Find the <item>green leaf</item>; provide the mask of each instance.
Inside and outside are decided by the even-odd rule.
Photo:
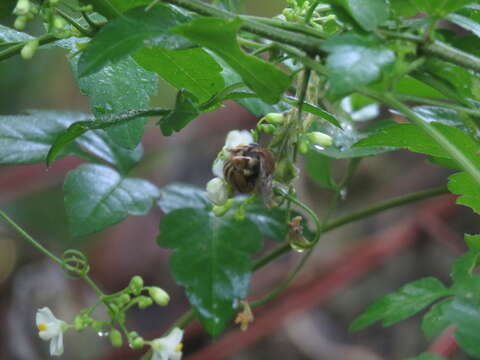
[[[138,112],[134,111],[130,111],[118,116],[113,115],[102,117],[102,120],[93,120],[77,121],[72,124],[63,132],[59,134],[49,151],[46,160],[48,167],[55,160],[60,152],[71,142],[87,132],[91,130],[104,129],[131,121],[135,121],[138,116]],[[103,132],[98,132],[97,130],[96,135],[102,134],[103,141],[108,142],[110,149],[114,147],[119,148],[119,146],[114,144],[110,137]],[[161,112],[157,108],[154,113],[157,115]],[[127,148],[122,150],[126,153],[130,151]],[[84,137],[92,139],[92,135],[88,135]],[[168,113],[168,109],[163,112]]]
[[[439,157],[450,158],[450,156],[446,151],[419,128],[412,124],[395,124],[384,127],[381,131],[361,140],[353,146],[357,147],[387,146],[406,148],[412,151]],[[479,145],[467,134],[456,128],[439,123],[432,123],[433,126],[445,136],[474,163],[480,165],[480,159],[476,159],[476,153],[479,149]]]
[[[85,114],[77,112],[33,110],[28,110],[27,115],[7,116],[0,116],[0,164],[27,164],[45,161],[51,145],[55,143],[58,138],[71,124],[89,117]],[[57,153],[58,156],[75,155],[87,158],[94,161],[91,155],[115,165],[118,169],[124,172],[128,171],[142,157],[142,150],[141,145],[132,151],[120,147],[111,140],[106,133],[101,130],[97,130],[78,138],[67,146],[62,147]]]
[[[405,285],[395,292],[381,297],[374,301],[352,324],[350,328],[351,331],[357,331],[378,321],[383,319],[383,325],[388,326],[414,315],[434,301],[444,296],[448,295],[448,291],[440,281],[432,277],[427,277],[412,282]]]
[[[210,212],[196,208],[186,208],[172,211],[161,219],[158,241],[161,246],[176,249],[170,260],[170,267],[177,283],[186,288],[187,295],[201,322],[207,331],[213,336],[218,335],[232,318],[239,300],[244,299],[247,295],[249,287],[252,269],[252,264],[250,256],[259,250],[261,243],[261,235],[256,226],[248,220],[238,221],[229,216],[217,217]]]
[[[27,164],[41,162],[45,160],[50,147],[54,142],[57,136],[72,123],[85,118],[85,114],[74,112],[36,111],[32,111],[25,115],[0,116],[0,164],[4,165],[11,164]]]
[[[204,210],[209,209],[212,207],[211,203],[206,196],[206,192],[205,189],[186,184],[174,183],[162,188],[160,191],[161,196],[158,202],[159,206],[164,213],[168,213],[174,210],[185,208],[191,208]]]
[[[409,358],[405,360],[447,360],[447,359],[441,356],[435,354],[429,353],[425,353],[413,358]]]
[[[467,4],[473,2],[470,0],[409,0],[415,6],[416,6],[419,11],[423,11],[433,15],[443,15],[448,13],[453,12],[463,7]]]
[[[222,68],[210,55],[201,48],[197,48],[182,50],[167,50],[160,47],[146,47],[135,53],[134,58],[138,64],[148,70],[156,73],[173,86],[178,89],[184,88],[190,91],[198,98],[200,102],[204,102],[213,96],[223,88],[225,84],[221,74]]]
[[[478,359],[480,356],[480,311],[477,302],[470,301],[462,298],[456,298],[445,310],[445,314],[453,324],[457,326],[455,333],[455,338],[464,351],[470,355]]]
[[[190,185],[189,184],[171,184],[161,189],[161,196],[158,205],[164,213],[168,213],[174,210],[185,208],[193,208],[203,210],[210,210],[212,206],[211,202],[207,199],[205,189]],[[288,231],[288,227],[286,222],[287,218],[287,210],[280,208],[267,209],[261,202],[255,202],[247,206],[246,217],[257,226],[264,237],[279,241],[283,241]],[[308,229],[305,229],[305,233],[309,233]]]
[[[457,14],[452,13],[446,16],[446,19],[467,30],[471,32],[477,36],[480,37],[480,25],[479,23],[464,16]]]
[[[479,345],[480,341],[480,337],[478,336],[478,332],[474,333],[460,330],[462,329],[457,329],[455,332],[455,339],[458,344],[462,349],[464,351],[468,354],[476,359],[480,359],[480,347]]]
[[[113,6],[121,12],[124,12],[132,8],[143,6],[144,8],[153,2],[150,0],[109,0]]]
[[[465,234],[464,237],[464,239],[469,249],[469,250],[476,251],[480,250],[480,234],[471,235],[469,234]]]
[[[17,1],[15,0],[2,0],[0,3],[0,17],[9,16],[10,16],[15,6]]]
[[[289,229],[287,223],[287,210],[280,208],[271,208],[273,209],[266,208],[264,204],[259,202],[256,202],[247,206],[247,210],[246,217],[251,221],[256,224],[263,236],[281,242],[285,240],[287,233]]]
[[[156,93],[157,87],[157,75],[147,71],[135,63],[135,62],[130,56],[114,64],[108,65],[103,68],[99,71],[91,75],[80,78],[77,73],[76,58],[72,60],[71,64],[77,82],[82,94],[90,97],[90,104],[94,115],[100,120],[106,115],[122,113],[134,109],[146,109],[149,105],[150,97]],[[127,148],[132,149],[136,147],[140,141],[143,135],[146,118],[138,118],[135,120],[106,129],[107,132],[117,144]]]
[[[65,205],[71,231],[74,236],[81,236],[95,232],[124,220],[129,215],[143,215],[149,211],[154,201],[159,195],[158,189],[148,181],[142,179],[123,177],[113,169],[106,166],[99,165],[85,164],[67,174],[64,185]]]
[[[198,106],[198,101],[194,95],[185,89],[181,89],[177,94],[175,108],[162,118],[159,122],[163,136],[170,136],[175,131],[177,132],[184,128],[191,121],[197,117],[200,113]]]
[[[452,300],[453,299],[449,298],[444,300],[433,305],[429,311],[423,316],[421,327],[424,334],[427,339],[431,339],[437,336],[451,324],[451,321],[446,317],[445,312],[445,308],[451,304]]]
[[[480,214],[480,191],[479,187],[477,183],[472,176],[465,172],[462,172],[451,175],[449,178],[448,187],[449,191],[455,194],[461,195],[456,199],[456,203],[470,207],[475,213]]]
[[[219,56],[237,72],[242,78],[244,83],[257,93],[262,100],[270,104],[277,103],[285,90],[290,86],[290,79],[288,75],[273,65],[253,56],[247,54],[240,49],[237,40],[237,33],[240,28],[242,23],[239,18],[231,20],[214,18],[198,18],[188,24],[179,26],[173,29],[172,32],[185,36],[196,43],[209,49],[214,52]]]
[[[319,107],[312,104],[304,103],[302,107],[302,110],[307,112],[318,116],[323,119],[340,128],[342,128],[340,124],[334,115],[324,110]]]
[[[402,94],[431,98],[443,99],[446,97],[437,90],[421,81],[410,76],[404,76],[395,83],[395,89],[397,93]],[[406,0],[400,0],[403,2]]]
[[[456,259],[452,266],[452,271],[451,276],[455,284],[456,285],[460,285],[463,283],[468,283],[470,279],[474,276],[472,272],[477,265],[478,264],[478,260],[480,253],[479,251],[469,251],[460,257]]]
[[[305,157],[306,170],[310,178],[317,184],[323,188],[331,190],[338,190],[338,186],[333,179],[331,174],[331,170],[332,162],[330,158],[319,153],[315,151],[309,151]]]
[[[3,45],[3,43],[14,43],[26,41],[33,39],[33,37],[25,33],[17,31],[17,30],[4,26],[0,24],[0,45]]]
[[[364,30],[369,31],[373,30],[384,23],[388,19],[389,13],[389,6],[386,0],[337,0],[343,7],[355,20]]]
[[[80,77],[92,74],[101,69],[109,63],[115,63],[138,50],[146,45],[153,45],[160,44],[165,48],[176,48],[189,45],[183,38],[168,33],[169,29],[192,20],[171,6],[159,4],[146,12],[143,6],[129,10],[123,15],[107,23],[93,38],[80,57],[78,64],[78,73]]]
[[[407,0],[390,0],[390,6],[393,12],[395,13],[396,17],[412,17],[416,15],[417,13],[417,9]]]
[[[326,64],[328,68],[332,94],[344,94],[352,91],[359,87],[367,85],[379,79],[383,71],[391,67],[395,59],[395,54],[374,36],[362,36],[354,34],[344,34],[340,35],[336,35],[326,40],[322,48],[329,53]]]

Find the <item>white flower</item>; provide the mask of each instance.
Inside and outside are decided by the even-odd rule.
[[[223,179],[219,177],[215,177],[208,182],[206,187],[207,191],[207,196],[210,201],[219,206],[223,205],[227,201],[231,194],[231,189],[229,185]]]
[[[225,147],[223,148],[232,148],[241,145],[247,145],[253,142],[253,138],[250,132],[246,130],[234,130],[229,132],[226,138]]]
[[[39,331],[39,335],[41,339],[46,341],[50,340],[50,355],[55,356],[60,356],[63,352],[63,333],[68,327],[66,323],[56,318],[48,307],[45,307],[38,310],[36,314],[36,325]]]
[[[151,360],[180,360],[182,356],[182,345],[181,341],[183,336],[183,332],[180,328],[176,327],[166,336],[159,339],[156,339],[151,342],[151,347],[153,351],[153,355]]]

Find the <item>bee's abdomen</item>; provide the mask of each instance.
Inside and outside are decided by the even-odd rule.
[[[255,175],[251,175],[249,176],[245,175],[243,170],[236,167],[234,163],[230,158],[224,161],[223,171],[225,180],[236,190],[242,193],[252,193],[255,189]]]

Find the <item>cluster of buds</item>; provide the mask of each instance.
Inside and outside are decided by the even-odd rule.
[[[58,38],[65,38],[73,35],[71,27],[69,25],[63,17],[57,14],[55,7],[59,2],[61,0],[48,0],[43,2],[39,5],[30,0],[18,0],[12,14],[17,15],[13,26],[18,30],[24,30],[28,22],[34,19],[35,17],[40,16],[46,24],[48,29],[48,33],[53,35]],[[31,59],[34,55],[39,45],[38,39],[33,39],[28,41],[27,41],[21,51],[22,58],[27,59]]]
[[[135,304],[142,309],[155,303],[160,306],[166,306],[170,299],[169,294],[159,287],[145,286],[143,280],[140,276],[134,276],[126,288],[115,294],[102,296],[101,301],[93,306],[82,310],[75,318],[72,325],[56,318],[48,307],[37,310],[36,322],[40,338],[46,341],[50,341],[50,354],[57,357],[63,353],[63,333],[68,329],[73,328],[80,332],[88,327],[93,329],[101,336],[108,335],[112,346],[119,347],[123,345],[123,337],[121,332],[114,327],[114,323],[125,324],[125,312]],[[154,353],[157,352],[157,359],[181,359],[181,347],[179,347],[183,333],[180,329],[175,329],[168,336],[150,341],[146,341],[134,331],[125,334],[129,344],[132,348],[139,349],[146,345],[150,345]],[[95,320],[91,315],[95,309],[100,303],[104,303],[111,320]]]
[[[313,5],[316,6],[311,15],[310,24],[315,28],[321,31],[325,30],[323,25],[329,22],[335,22],[336,18],[334,14],[323,15],[321,14],[330,11],[330,5],[326,4],[315,4],[316,2],[307,1],[287,0],[288,7],[283,10],[281,15],[277,16],[282,20],[292,22],[304,23],[304,19],[311,10],[310,10]]]

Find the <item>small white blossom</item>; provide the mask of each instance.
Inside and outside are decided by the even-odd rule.
[[[36,314],[36,325],[39,331],[39,335],[42,340],[46,341],[50,341],[50,354],[53,356],[60,356],[63,352],[63,333],[68,327],[66,323],[56,318],[48,307],[45,307],[38,310]]]
[[[182,356],[182,344],[183,330],[176,327],[166,336],[159,339],[156,339],[151,342],[151,347],[153,351],[153,355],[151,360],[180,360]]]
[[[223,205],[227,201],[231,194],[231,190],[229,185],[220,177],[215,177],[208,182],[206,187],[207,191],[207,196],[210,201],[216,205]]]
[[[226,138],[225,147],[223,148],[232,148],[241,145],[247,145],[253,142],[253,138],[250,132],[246,130],[234,130],[229,132]]]

